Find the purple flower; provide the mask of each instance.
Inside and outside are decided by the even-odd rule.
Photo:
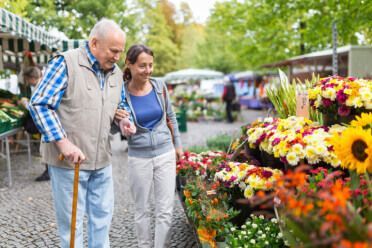
[[[231,176],[231,177],[228,182],[232,182],[236,180],[238,178],[235,176]]]
[[[274,146],[280,143],[281,139],[280,141],[280,138],[275,138],[272,142],[272,146]]]
[[[341,116],[348,116],[350,114],[351,110],[350,108],[345,105],[343,105],[339,107],[338,110],[338,114]]]
[[[336,95],[336,98],[339,104],[343,104],[345,103],[347,99],[347,95],[345,94],[344,94],[343,90],[339,90]]]
[[[287,161],[286,157],[280,157],[280,161],[286,164],[288,164],[288,159]]]
[[[271,176],[274,174],[270,171],[263,170],[262,172],[262,176],[267,179],[271,177]]]
[[[332,105],[332,101],[330,99],[324,98],[323,97],[322,102],[324,106],[324,107],[328,107]]]
[[[263,133],[258,139],[255,144],[258,145],[266,138],[266,133]]]

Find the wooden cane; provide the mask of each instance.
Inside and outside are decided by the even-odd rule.
[[[80,162],[76,163],[75,162],[74,173],[73,194],[72,209],[71,219],[70,236],[70,248],[74,248],[75,246],[75,238],[76,222],[77,208],[78,196],[79,176],[79,172]],[[64,156],[61,154],[60,153],[59,158],[60,160],[64,160]]]

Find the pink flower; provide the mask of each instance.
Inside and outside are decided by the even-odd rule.
[[[262,172],[262,176],[267,179],[271,177],[271,176],[274,174],[270,171],[263,170]]]
[[[339,104],[343,104],[345,103],[347,99],[347,95],[345,94],[344,94],[343,90],[339,90],[336,95],[336,98]]]
[[[280,141],[280,138],[275,138],[272,142],[272,146],[274,146],[280,143],[281,139]]]
[[[322,102],[324,106],[324,107],[328,107],[332,105],[332,101],[330,99],[324,98],[323,97]]]
[[[338,114],[341,116],[348,116],[350,114],[351,110],[350,108],[345,105],[343,105],[339,107],[338,110]]]

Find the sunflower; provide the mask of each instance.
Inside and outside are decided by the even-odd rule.
[[[370,113],[362,113],[361,116],[356,116],[356,119],[352,121],[351,122],[351,126],[356,127],[360,127],[364,128],[369,126],[372,127],[372,112],[368,112]]]
[[[330,142],[333,146],[334,151],[336,155],[341,161],[341,166],[350,170],[356,170],[359,175],[367,171],[372,173],[372,135],[370,130],[364,130],[360,127],[352,128],[351,127],[344,130],[340,136],[336,134],[330,139]]]

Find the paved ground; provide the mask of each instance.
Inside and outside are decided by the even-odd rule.
[[[29,248],[38,247],[59,247],[55,219],[51,197],[49,182],[36,182],[32,181],[44,170],[39,161],[39,157],[33,155],[33,166],[27,166],[27,156],[22,154],[12,156],[13,187],[7,189],[6,168],[5,160],[0,159],[0,248],[7,247],[25,247]],[[134,216],[133,202],[126,183],[127,179],[126,166],[127,162],[126,143],[120,141],[119,137],[115,136],[113,142],[113,170],[115,186],[115,210],[110,235],[111,247],[137,247],[133,222]],[[181,135],[185,147],[193,145],[204,145],[207,138],[221,133],[225,133],[238,135],[240,126],[264,114],[259,111],[250,111],[244,110],[238,123],[231,124],[214,122],[188,123],[188,132]],[[176,197],[172,228],[172,247],[198,247],[197,242],[188,223],[180,202]]]

